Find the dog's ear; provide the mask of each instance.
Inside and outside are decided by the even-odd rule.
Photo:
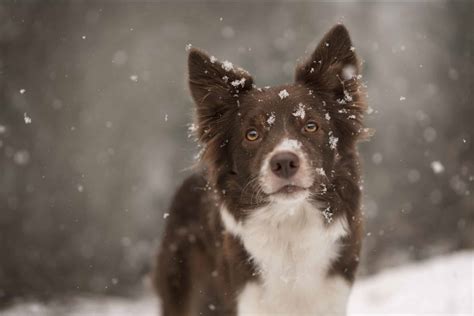
[[[305,84],[315,91],[328,92],[334,93],[338,97],[343,98],[347,94],[351,95],[357,92],[359,86],[358,82],[359,74],[359,65],[348,31],[344,26],[339,24],[333,27],[324,37],[318,45],[310,58],[297,67],[295,79],[297,83]]]
[[[192,96],[196,105],[197,138],[203,143],[207,143],[217,135],[219,131],[226,130],[226,123],[225,117],[230,117],[238,112],[239,102],[240,96],[252,89],[253,84],[253,80],[249,73],[227,61],[222,62],[198,49],[192,48],[189,53],[188,65],[189,69],[189,84]]]
[[[336,25],[327,33],[318,45],[312,55],[304,62],[296,68],[295,82],[305,85],[315,92],[319,93],[323,96],[328,96],[327,100],[333,100],[336,102],[327,109],[333,119],[334,124],[341,135],[346,135],[343,140],[361,139],[370,138],[368,130],[363,128],[363,115],[366,110],[366,105],[361,82],[360,67],[357,57],[354,51],[348,31],[343,25]]]

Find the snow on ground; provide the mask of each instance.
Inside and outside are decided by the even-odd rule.
[[[367,279],[355,283],[349,306],[350,314],[354,316],[359,315],[422,315],[474,315],[474,252],[462,252],[450,256],[440,257],[423,262],[395,268],[388,269]]]
[[[474,252],[463,252],[448,256],[436,258],[423,262],[395,268],[388,269],[374,276],[358,281],[355,286],[349,303],[349,314],[353,316],[372,315],[474,315]],[[62,303],[52,303],[45,305],[34,303],[19,304],[5,311],[0,311],[0,315],[7,316],[33,315],[46,316],[64,315],[73,316],[123,316],[127,315],[140,316],[157,316],[158,303],[154,297],[149,296],[138,299],[130,299],[87,297],[76,298],[72,302]]]

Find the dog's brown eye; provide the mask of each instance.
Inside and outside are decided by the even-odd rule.
[[[250,141],[254,141],[258,139],[259,135],[257,131],[254,129],[249,129],[246,133],[246,139]]]
[[[305,131],[310,133],[315,132],[318,130],[318,126],[316,122],[312,121],[310,121],[305,124],[304,129]]]

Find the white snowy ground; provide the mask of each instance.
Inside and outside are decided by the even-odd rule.
[[[379,274],[357,282],[352,294],[349,306],[349,312],[350,316],[378,315],[474,315],[474,252],[462,252],[449,256],[436,258],[423,262],[386,270]],[[127,315],[140,316],[157,316],[158,302],[152,297],[145,297],[133,300],[129,299],[82,297],[67,303],[52,303],[47,306],[35,303],[27,303],[19,304],[5,311],[0,311],[0,315],[7,316],[33,315],[48,316],[62,315],[75,316],[123,316]]]

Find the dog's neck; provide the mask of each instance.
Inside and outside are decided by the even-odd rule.
[[[242,221],[237,221],[225,206],[221,206],[221,216],[224,226],[227,231],[241,240],[243,245],[257,268],[262,279],[265,283],[272,282],[287,282],[299,282],[310,277],[314,280],[315,275],[323,277],[327,272],[330,264],[337,258],[339,251],[338,241],[348,233],[348,226],[346,218],[342,216],[328,222],[323,212],[306,200],[294,202],[273,202],[259,209],[252,210],[250,214]]]
[[[251,260],[255,264],[259,278],[258,284],[248,285],[242,293],[243,296],[248,295],[249,290],[258,292],[258,304],[267,304],[272,305],[274,301],[289,300],[294,302],[289,304],[301,304],[307,302],[310,307],[301,311],[315,310],[311,306],[315,293],[325,286],[331,264],[337,259],[340,249],[339,240],[348,234],[348,224],[345,217],[341,216],[328,222],[322,211],[305,200],[294,203],[271,203],[259,209],[252,210],[245,220],[239,221],[223,206],[220,211],[225,230],[240,239]],[[252,299],[256,299],[252,294]]]

